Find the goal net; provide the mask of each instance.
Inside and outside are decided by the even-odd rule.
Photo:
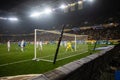
[[[49,30],[45,30],[35,29],[35,36],[34,41],[35,39],[34,48],[34,56],[33,60],[37,60],[37,61],[41,60],[44,61],[53,62],[54,57],[57,47],[59,39],[61,32],[57,31]],[[88,47],[87,42],[86,44],[87,38],[89,36],[85,35],[79,35],[67,33],[63,33],[63,35],[60,45],[58,54],[56,62],[57,61],[62,60],[68,58],[69,58],[83,54],[87,52],[88,51]]]

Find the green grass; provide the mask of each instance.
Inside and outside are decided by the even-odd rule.
[[[8,65],[0,66],[0,77],[7,76],[19,75],[24,74],[38,74],[46,72],[51,70],[55,68],[63,65],[73,61],[84,57],[89,55],[91,51],[89,51],[93,48],[93,45],[89,45],[88,47],[88,51],[90,52],[83,53],[85,54],[80,54],[76,56],[70,57],[72,58],[67,58],[56,62],[56,64],[50,63],[52,62],[40,61],[33,61],[32,59],[34,56],[34,46],[32,44],[28,44],[25,48],[25,51],[23,52],[20,51],[20,49],[17,44],[12,44],[11,47],[11,51],[9,52],[7,52],[7,49],[6,44],[0,44],[0,65],[6,64],[8,64]],[[46,45],[46,49],[44,45],[43,47],[43,51],[37,50],[37,56],[40,57],[44,57],[49,55],[53,55],[51,56],[43,59],[52,60],[54,56],[53,56],[55,52],[54,50],[56,49],[55,45]],[[59,53],[58,58],[62,58],[67,56],[72,55],[79,53],[82,53],[84,50],[83,51],[81,50],[77,52],[70,52],[72,51],[65,52],[65,48],[62,47],[60,50],[60,55]],[[9,64],[8,63],[18,62],[19,61],[23,61],[19,63]],[[86,48],[82,46],[81,46],[81,48]],[[25,61],[22,60],[28,60],[26,61]]]

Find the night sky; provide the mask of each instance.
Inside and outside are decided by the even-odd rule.
[[[55,13],[50,16],[46,16],[41,19],[32,19],[27,17],[27,14],[21,13],[16,14],[17,17],[21,19],[20,20],[19,22],[14,22],[2,20],[0,20],[0,33],[18,33],[29,33],[33,32],[34,28],[47,29],[52,29],[54,27],[60,26],[62,24],[69,24],[73,26],[71,27],[78,27],[86,25],[84,22],[88,22],[87,26],[88,25],[92,25],[105,23],[106,20],[111,17],[120,17],[119,0],[95,0],[95,2],[91,3],[85,2],[84,4],[84,8],[81,10],[77,10],[73,12],[66,13],[62,13],[58,14],[58,12]],[[0,17],[4,17],[10,15],[10,10],[25,2],[25,0],[0,0]],[[18,10],[16,12],[20,10],[18,8]]]

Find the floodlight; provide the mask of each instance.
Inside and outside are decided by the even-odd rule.
[[[78,4],[82,4],[82,1],[78,1]]]
[[[52,9],[52,11],[55,11],[57,9]]]
[[[58,8],[65,9],[67,6],[63,4]]]
[[[95,0],[88,0],[89,2],[93,2]]]
[[[18,18],[14,17],[10,17],[12,18],[8,18],[8,20],[13,21],[18,21]]]
[[[93,2],[95,0],[83,0],[85,3],[85,1],[88,2]]]
[[[30,17],[37,17],[41,15],[41,13],[39,12],[35,12],[31,14]]]
[[[50,14],[52,11],[52,9],[50,8],[46,8],[43,13],[48,14]]]
[[[7,20],[7,18],[1,17],[0,18],[0,19],[5,20]]]

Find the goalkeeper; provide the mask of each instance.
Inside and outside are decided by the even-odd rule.
[[[69,48],[72,52],[73,50],[72,46],[70,42],[67,43],[66,51],[68,51]]]

